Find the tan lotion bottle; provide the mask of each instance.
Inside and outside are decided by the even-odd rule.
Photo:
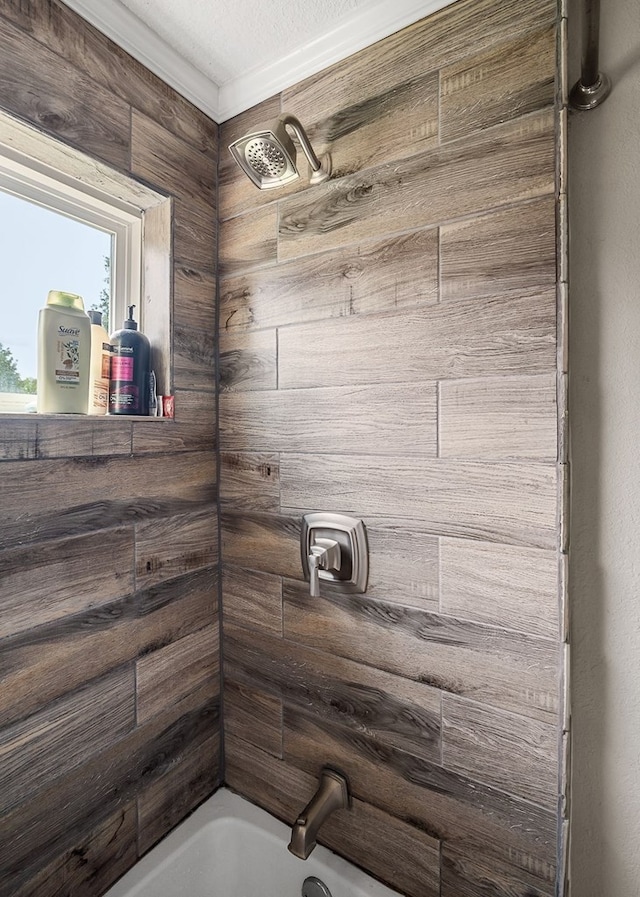
[[[87,413],[89,392],[89,375],[91,340],[91,330],[90,319],[85,312],[82,298],[75,294],[58,291],[49,291],[45,308],[39,311],[37,349],[37,382],[38,386],[37,409],[38,413]]]
[[[107,413],[108,409],[111,350],[109,336],[102,324],[102,312],[91,309],[88,313],[91,324],[91,338],[90,377],[88,403],[88,414],[103,415]]]

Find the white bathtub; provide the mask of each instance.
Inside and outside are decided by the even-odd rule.
[[[307,861],[299,860],[287,851],[291,830],[270,815],[225,789],[221,789],[154,848],[108,891],[105,897],[221,897],[301,897],[302,884],[307,877],[315,876],[328,887],[332,897],[400,897],[397,893],[384,886],[325,848],[317,846]]]

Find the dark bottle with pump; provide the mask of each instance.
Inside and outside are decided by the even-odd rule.
[[[148,338],[137,329],[137,323],[133,318],[134,305],[128,307],[128,318],[124,321],[123,328],[113,333],[110,338],[111,348],[111,361],[109,395],[109,415],[149,415],[149,390],[148,385],[150,369],[150,344]]]

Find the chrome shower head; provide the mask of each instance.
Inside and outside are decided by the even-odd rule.
[[[300,122],[293,115],[283,114],[265,126],[240,138],[229,145],[229,150],[238,165],[259,189],[267,189],[284,186],[299,177],[296,165],[296,148],[287,130],[287,125],[292,128],[312,168],[311,184],[320,183],[329,178],[331,174],[331,159],[329,154],[323,155],[320,161],[316,155]]]

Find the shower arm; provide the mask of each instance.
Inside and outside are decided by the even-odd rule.
[[[280,121],[286,126],[290,126],[293,130],[313,171],[318,172],[321,168],[321,163],[313,149],[301,123],[295,116],[286,113],[280,116]]]
[[[599,42],[600,0],[584,0],[582,26],[582,51],[581,76],[570,92],[569,103],[573,109],[583,111],[590,110],[601,104],[607,97],[611,90],[611,82],[607,75],[599,71]]]

